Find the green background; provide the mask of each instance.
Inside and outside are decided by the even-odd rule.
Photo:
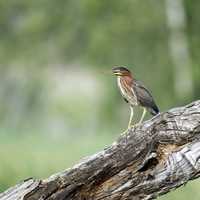
[[[177,72],[177,64],[173,58],[173,53],[170,47],[170,39],[173,33],[167,22],[167,10],[166,1],[146,0],[126,0],[122,1],[106,0],[23,0],[0,0],[0,7],[0,156],[0,192],[28,177],[45,178],[52,174],[72,166],[81,158],[101,150],[113,142],[127,126],[129,115],[129,108],[120,95],[116,85],[116,78],[111,75],[112,66],[128,66],[138,80],[142,80],[152,93],[161,111],[165,111],[171,108],[184,105],[198,99],[200,94],[200,86],[199,82],[200,72],[200,59],[199,55],[200,49],[200,23],[199,16],[200,2],[195,0],[183,1],[184,27],[174,27],[184,36],[187,46],[189,62],[186,75],[182,67]],[[166,200],[175,199],[186,199],[191,198],[195,200],[200,198],[199,181],[197,180],[161,198]],[[187,91],[184,85],[188,80],[193,83]],[[141,109],[136,109],[135,122],[141,113]],[[185,65],[185,53],[180,61]],[[179,40],[179,35],[175,38]]]

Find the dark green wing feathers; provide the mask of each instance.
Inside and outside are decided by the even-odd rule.
[[[155,115],[159,113],[159,110],[151,94],[145,87],[141,82],[135,80],[133,84],[133,89],[136,94],[137,98],[138,104],[146,108],[147,108],[148,111],[153,115]]]

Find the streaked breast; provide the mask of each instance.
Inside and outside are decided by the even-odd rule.
[[[137,100],[136,94],[135,93],[133,89],[133,87],[130,87],[125,79],[123,79],[119,77],[117,79],[118,86],[123,97],[132,105],[138,105]]]

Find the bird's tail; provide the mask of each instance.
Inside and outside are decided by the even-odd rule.
[[[154,116],[158,114],[159,113],[159,109],[155,103],[152,107],[148,107],[147,110]]]

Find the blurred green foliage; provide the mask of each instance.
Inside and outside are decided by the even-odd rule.
[[[187,27],[185,31],[189,44],[189,51],[192,62],[190,69],[192,73],[194,84],[194,95],[178,100],[174,87],[174,66],[170,56],[168,43],[169,35],[169,30],[166,24],[165,1],[150,0],[146,1],[132,0],[117,1],[95,0],[61,0],[57,1],[49,0],[1,0],[0,5],[0,120],[1,127],[0,134],[0,187],[1,191],[20,180],[30,176],[45,177],[57,171],[64,169],[85,155],[93,153],[109,144],[126,125],[128,120],[129,110],[122,100],[116,87],[115,79],[110,74],[106,75],[101,71],[109,71],[115,65],[122,65],[129,66],[137,79],[141,79],[151,90],[161,110],[166,110],[172,107],[178,106],[199,98],[200,92],[199,78],[200,74],[200,40],[199,36],[200,24],[199,16],[200,2],[193,0],[184,2],[187,20]],[[196,190],[197,186],[190,186],[168,196],[163,199],[186,199]],[[58,158],[55,163],[51,158]]]
[[[51,175],[67,168],[74,164],[79,160],[83,158],[104,148],[114,140],[114,137],[103,134],[98,136],[93,136],[85,134],[77,138],[76,136],[57,138],[48,138],[43,135],[36,135],[32,134],[32,135],[15,136],[11,137],[7,135],[1,136],[0,145],[0,156],[1,160],[0,171],[0,191],[3,191],[9,187],[9,186],[14,185],[18,182],[30,177],[39,178],[45,178]]]

